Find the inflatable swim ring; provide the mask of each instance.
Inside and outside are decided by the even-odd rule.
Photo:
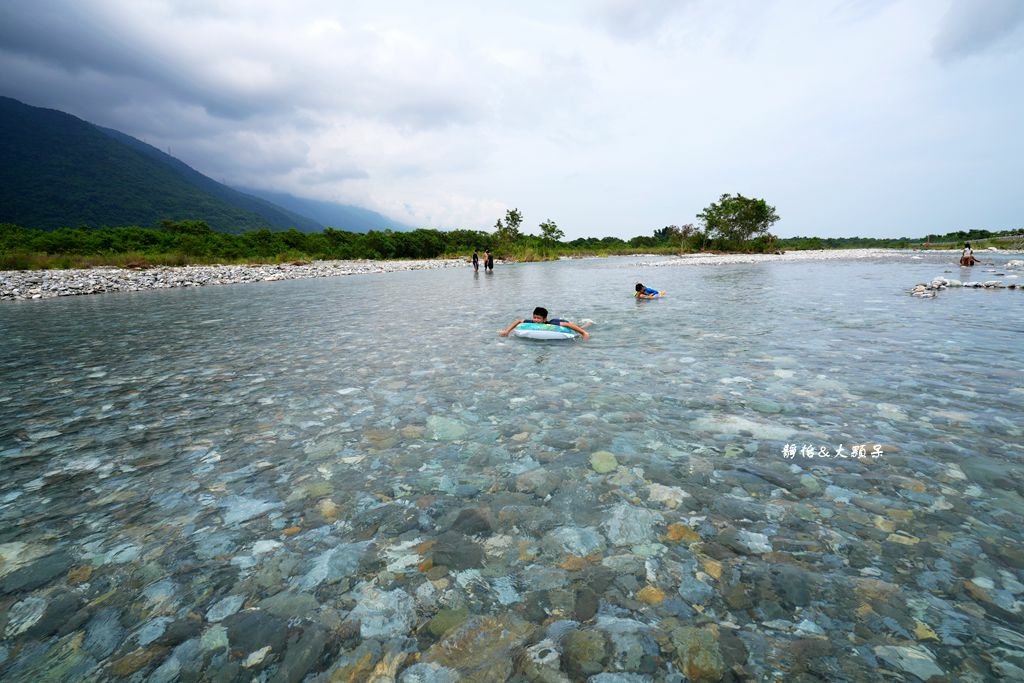
[[[544,323],[525,322],[520,324],[513,329],[512,334],[518,337],[530,339],[551,340],[572,339],[576,337],[577,333],[570,329],[562,326]]]

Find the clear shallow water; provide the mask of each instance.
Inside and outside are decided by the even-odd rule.
[[[928,301],[907,296],[910,286],[936,277],[1015,280],[934,261],[866,261],[675,267],[643,266],[634,258],[514,265],[486,274],[464,270],[430,271],[13,303],[0,306],[0,635],[0,676],[25,679],[221,677],[225,680],[350,676],[390,661],[402,681],[472,679],[474,651],[494,657],[492,680],[560,667],[577,681],[603,670],[664,679],[698,665],[711,680],[731,667],[754,679],[805,675],[854,680],[940,673],[964,680],[1009,676],[1023,668],[1021,502],[1024,292],[952,289]],[[497,331],[540,304],[559,317],[595,320],[588,342],[544,343],[496,337]],[[560,659],[502,669],[522,649],[534,653],[547,636]],[[883,452],[876,458],[805,458],[841,446]],[[636,281],[670,292],[664,300],[636,301],[630,295]],[[602,450],[612,454],[619,469],[600,473],[590,458]],[[432,628],[439,616],[454,618],[453,631]]]

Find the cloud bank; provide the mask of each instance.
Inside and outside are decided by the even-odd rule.
[[[687,222],[725,191],[763,197],[779,210],[779,235],[915,236],[972,227],[1022,228],[1024,149],[1018,123],[1024,118],[1024,96],[1015,84],[1024,70],[1024,4],[1013,0],[933,2],[926,0],[840,2],[668,0],[504,4],[391,2],[189,2],[116,0],[32,2],[9,0],[0,7],[0,93],[33,105],[56,108],[148,141],[219,181],[374,209],[403,222],[424,227],[489,229],[507,208],[519,207],[529,231],[551,218],[569,237],[648,234],[666,224]]]

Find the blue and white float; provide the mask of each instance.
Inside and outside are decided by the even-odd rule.
[[[513,329],[512,334],[521,338],[541,340],[558,340],[573,339],[578,336],[576,332],[569,328],[557,325],[545,323],[524,322],[519,324]]]

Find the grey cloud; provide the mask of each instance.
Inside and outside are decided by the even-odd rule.
[[[302,183],[306,185],[328,185],[350,180],[356,180],[367,179],[370,177],[367,171],[352,165],[339,165],[335,167],[312,170],[305,170],[299,176]]]
[[[39,62],[61,70],[74,77],[83,78],[88,74],[101,75],[102,79],[92,78],[94,84],[104,83],[106,90],[96,93],[95,98],[104,98],[112,105],[121,105],[134,99],[138,90],[157,90],[179,101],[204,108],[212,115],[233,120],[243,119],[257,112],[277,111],[286,106],[277,98],[269,98],[259,94],[241,94],[197,77],[182,57],[189,49],[185,42],[160,45],[145,44],[142,38],[120,24],[116,15],[90,12],[87,3],[41,3],[9,2],[0,7],[0,53]],[[53,82],[39,82],[35,89],[41,94],[53,89]]]
[[[637,2],[633,0],[607,0],[595,11],[594,18],[608,33],[617,38],[629,41],[637,41],[656,34],[666,20],[687,3],[683,0],[648,0],[644,2]]]
[[[31,103],[53,101],[55,90],[86,81],[91,89],[86,95],[92,111],[106,103],[107,110],[131,110],[140,102],[176,102],[176,108],[197,106],[215,118],[233,121],[295,113],[303,109],[330,111],[335,115],[368,116],[405,129],[434,129],[477,122],[487,113],[458,82],[426,87],[417,84],[416,70],[430,68],[424,64],[407,64],[404,69],[352,57],[328,67],[316,63],[316,56],[299,52],[286,56],[270,47],[261,52],[259,44],[248,46],[250,53],[233,55],[272,69],[273,80],[254,90],[225,81],[224,72],[207,68],[200,53],[190,47],[190,41],[211,39],[210,34],[187,34],[179,27],[132,27],[114,6],[64,0],[44,3],[10,0],[0,5],[0,65],[19,62],[46,66],[47,78],[35,82],[10,72],[0,76],[0,88],[9,91],[17,78],[17,91]],[[227,8],[205,3],[175,3],[170,10],[186,20],[196,16],[226,16]],[[372,52],[384,43],[378,34],[358,30],[348,38],[363,44],[363,54]],[[35,68],[36,76],[45,69]]]
[[[434,129],[469,124],[481,118],[481,108],[469,102],[463,102],[450,98],[433,98],[426,96],[417,99],[395,103],[384,115],[392,124],[415,129]]]
[[[116,35],[109,23],[79,10],[77,4],[8,2],[0,7],[0,49],[8,53],[21,55],[58,66],[70,72],[79,72],[87,69],[121,75],[138,75],[145,72],[146,55],[127,45]]]
[[[1024,3],[1019,0],[988,0],[981,2],[974,0],[953,0],[943,20],[934,43],[934,53],[941,62],[951,62],[994,49],[1004,43],[1010,43],[1006,39],[1019,30],[1024,23]]]

